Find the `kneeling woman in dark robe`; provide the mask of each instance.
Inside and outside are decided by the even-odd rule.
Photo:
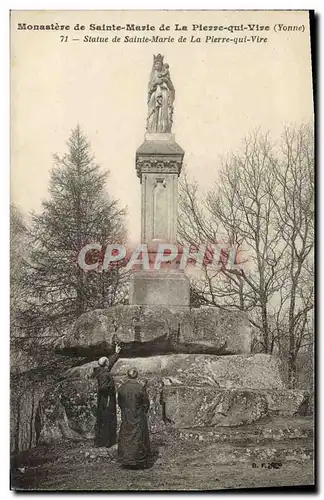
[[[122,466],[130,468],[144,468],[148,467],[150,455],[150,443],[147,419],[147,415],[149,408],[149,399],[145,388],[136,380],[138,376],[137,370],[133,368],[128,371],[128,381],[123,384],[118,391],[118,403],[121,409],[121,424],[118,441],[118,459]]]
[[[98,362],[99,366],[94,369],[93,375],[97,380],[98,384],[97,401],[97,411],[95,431],[95,446],[100,447],[110,447],[117,443],[117,427],[116,404],[116,391],[114,381],[110,371],[118,359],[121,348],[117,344],[115,354],[108,358],[104,357],[100,358]]]

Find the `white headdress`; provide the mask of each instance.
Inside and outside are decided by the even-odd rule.
[[[99,366],[103,367],[104,366],[105,366],[108,361],[108,358],[106,357],[101,357],[98,361]]]

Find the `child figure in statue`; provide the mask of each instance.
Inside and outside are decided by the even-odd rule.
[[[165,63],[162,69],[164,70],[160,73],[159,77],[164,81],[164,80],[162,79],[167,78],[171,80],[169,68],[169,64]]]

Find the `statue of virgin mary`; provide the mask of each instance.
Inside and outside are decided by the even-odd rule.
[[[160,54],[153,56],[153,64],[148,89],[148,107],[147,128],[147,132],[152,133],[170,133],[172,125],[173,105],[175,95],[175,91],[171,79],[169,69],[169,65],[163,63],[163,56]]]

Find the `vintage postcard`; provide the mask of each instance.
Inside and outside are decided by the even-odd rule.
[[[309,11],[197,11],[111,11],[15,10],[10,13],[11,168],[10,244],[11,264],[10,432],[11,486],[13,490],[62,491],[208,491],[288,487],[314,489],[314,84],[314,13]]]

